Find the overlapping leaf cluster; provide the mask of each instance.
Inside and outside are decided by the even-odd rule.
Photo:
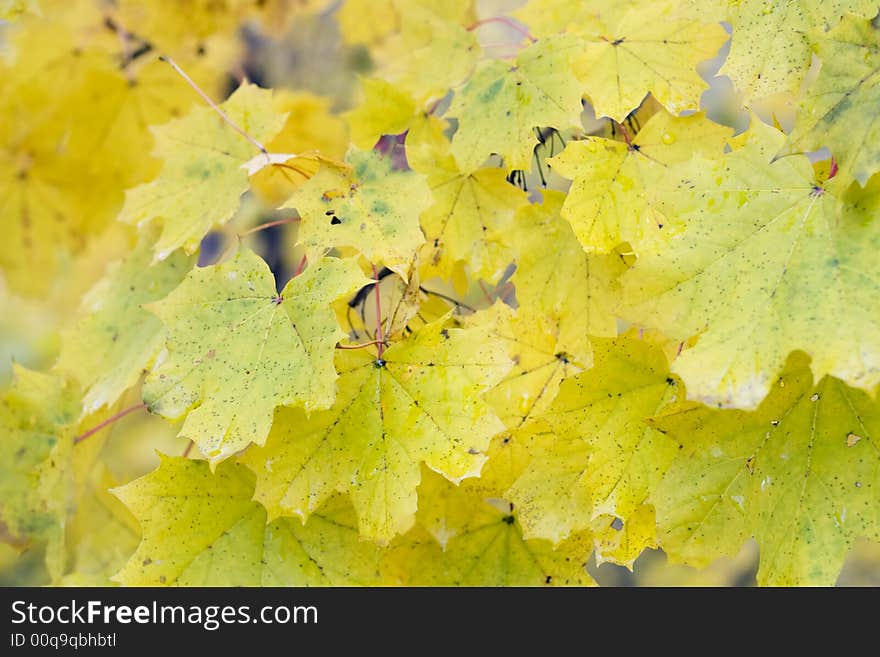
[[[672,560],[701,566],[757,540],[760,584],[832,584],[856,538],[880,539],[880,260],[880,159],[876,102],[880,96],[880,34],[871,3],[532,0],[509,16],[480,16],[470,0],[346,2],[334,14],[344,40],[368,49],[374,64],[357,104],[340,118],[318,97],[242,84],[217,109],[201,104],[181,76],[154,55],[171,56],[214,96],[224,68],[237,59],[234,27],[244,20],[282,24],[295,13],[283,3],[72,3],[12,4],[11,60],[0,78],[0,217],[7,228],[0,264],[11,294],[82,299],[64,318],[57,361],[43,374],[18,367],[0,402],[1,538],[17,546],[44,545],[52,581],[149,585],[329,585],[352,584],[503,585],[590,584],[587,559],[630,565],[648,547],[662,547]],[[162,455],[158,469],[119,486],[102,461],[102,426],[142,406],[195,446],[183,456]],[[290,280],[280,280],[242,234],[211,257],[204,238],[240,216],[243,194],[286,228]],[[752,115],[741,135],[702,114],[700,65],[731,41],[724,67]],[[786,135],[766,112],[786,93],[798,106],[794,129]],[[298,13],[324,10],[320,2],[298,6]]]

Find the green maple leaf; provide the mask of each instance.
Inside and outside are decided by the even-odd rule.
[[[443,317],[389,347],[380,358],[365,351],[342,351],[337,357],[337,368],[340,373],[336,403],[330,410],[309,415],[292,409],[278,415],[265,448],[249,450],[243,461],[257,473],[256,499],[264,503],[271,517],[295,514],[305,519],[335,491],[349,492],[358,515],[360,530],[363,536],[383,543],[411,527],[416,509],[416,491],[420,478],[419,467],[421,462],[454,481],[479,475],[491,436],[505,428],[481,397],[488,388],[502,378],[510,366],[503,344],[491,338],[490,327],[480,326],[465,329],[447,328]]]
[[[670,408],[652,423],[685,446],[650,499],[656,508],[662,548],[676,560],[701,566],[718,556],[736,554],[746,537],[755,536],[761,551],[758,584],[785,585],[833,585],[845,558],[856,537],[880,538],[880,515],[876,492],[880,476],[880,459],[877,438],[880,433],[880,406],[865,393],[827,375],[814,385],[808,359],[794,355],[766,398],[755,412],[711,409],[693,402]]]
[[[661,200],[664,213],[678,215],[685,225],[684,233],[666,246],[643,252],[633,267],[621,277],[622,316],[632,321],[657,328],[680,341],[698,335],[696,346],[683,352],[672,365],[697,399],[753,407],[766,394],[771,381],[792,350],[803,349],[811,355],[816,376],[831,374],[870,390],[880,381],[880,314],[874,301],[880,294],[876,253],[880,246],[880,223],[871,220],[878,210],[880,179],[863,190],[837,179],[824,183],[818,180],[807,157],[793,156],[770,163],[785,138],[781,133],[755,120],[743,147],[717,160],[696,159],[667,182]]]
[[[742,0],[738,2],[730,2],[729,20],[733,28],[730,52],[719,73],[730,77],[735,86],[749,98],[760,98],[780,92],[797,93],[811,63],[809,30],[833,28],[847,12],[869,17],[877,13],[877,4],[872,0],[788,0],[769,2],[762,0]],[[836,65],[824,57],[823,62]]]
[[[154,239],[145,235],[131,254],[121,261],[111,264],[103,278],[92,287],[83,299],[78,320],[63,332],[61,352],[56,366],[58,370],[77,380],[84,388],[83,408],[86,413],[114,403],[125,390],[134,384],[164,344],[165,332],[161,321],[142,307],[165,296],[179,284],[195,263],[195,258],[179,251],[152,265]]]
[[[561,130],[580,127],[582,89],[570,66],[570,58],[579,46],[577,40],[563,35],[555,38],[538,41],[520,52],[514,64],[496,60],[484,61],[454,98],[448,114],[458,119],[459,127],[452,141],[451,151],[461,172],[469,173],[479,168],[490,155],[495,153],[501,156],[507,169],[530,169],[532,151],[537,142],[534,130],[536,126],[551,126]]]
[[[880,169],[880,122],[877,118],[876,108],[880,100],[880,32],[872,21],[847,16],[837,27],[826,34],[814,34],[815,49],[822,62],[818,78],[808,90],[800,105],[798,119],[785,150],[815,150],[824,146],[829,148],[840,166],[841,175],[848,179],[855,178],[863,187],[870,177]],[[877,8],[875,3],[870,3],[875,12]]]
[[[431,193],[422,175],[415,172],[394,169],[391,159],[374,152],[351,150],[345,159],[353,167],[350,171],[333,166],[324,166],[308,181],[298,189],[283,207],[296,208],[302,218],[297,241],[305,248],[310,260],[319,257],[332,248],[345,246],[357,248],[370,261],[383,264],[404,276],[414,253],[425,240],[419,224],[419,215],[431,203]]]
[[[53,579],[57,579],[64,571],[64,530],[72,487],[70,463],[72,455],[74,429],[80,413],[79,398],[73,389],[58,377],[32,371],[15,365],[15,381],[0,399],[0,516],[14,542],[25,544],[32,542],[47,542],[46,564]]]
[[[162,232],[155,246],[157,256],[160,260],[181,247],[192,254],[210,229],[229,220],[238,208],[240,196],[249,188],[248,172],[242,166],[259,154],[254,145],[236,131],[209,107],[198,107],[185,116],[154,129],[156,144],[153,155],[165,162],[157,179],[129,190],[119,220],[138,225],[161,220]],[[219,106],[233,122],[257,141],[264,143],[276,135],[285,124],[285,116],[274,111],[271,92],[245,83],[223,103]]]
[[[339,329],[330,306],[333,301],[361,287],[366,280],[354,261],[329,258],[312,263],[301,275],[291,280],[278,295],[273,276],[263,259],[244,248],[233,259],[219,265],[195,269],[169,296],[148,306],[167,326],[166,347],[145,382],[143,396],[151,411],[173,419],[187,414],[180,434],[193,440],[202,452],[215,463],[253,442],[262,444],[269,430],[275,406],[298,404],[309,410],[328,407],[333,403],[336,374],[332,363],[335,344],[346,335]]]
[[[125,585],[234,586],[313,586],[371,584],[377,583],[379,553],[375,546],[360,540],[350,505],[343,499],[332,499],[303,526],[298,519],[279,519],[267,524],[266,513],[262,506],[253,500],[254,475],[244,467],[230,462],[220,464],[213,474],[205,462],[164,456],[158,469],[113,491],[141,523],[143,537],[136,551],[113,579]]]

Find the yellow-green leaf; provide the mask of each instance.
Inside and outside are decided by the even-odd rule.
[[[639,106],[649,92],[672,114],[699,108],[700,95],[708,86],[697,73],[696,66],[699,62],[713,58],[727,39],[727,34],[720,24],[709,24],[681,15],[676,2],[660,1],[648,3],[639,3],[616,20],[613,15],[602,31],[588,30],[584,38],[582,49],[573,59],[575,70],[598,116],[607,116],[619,122]]]
[[[617,335],[617,323],[613,313],[617,302],[617,278],[627,267],[618,254],[587,255],[574,237],[570,225],[558,216],[564,197],[562,193],[544,190],[542,203],[524,206],[516,216],[509,239],[514,244],[516,271],[512,279],[519,307],[510,321],[510,332],[498,334],[507,341],[510,355],[517,365],[486,397],[509,427],[520,426],[534,416],[542,414],[555,397],[560,381],[592,365],[592,356],[589,335],[611,337]]]
[[[408,6],[401,12],[400,31],[389,39],[383,46],[379,55],[381,63],[377,72],[384,79],[394,84],[396,88],[408,92],[420,103],[432,98],[441,98],[449,89],[457,86],[468,76],[481,54],[476,35],[454,20],[448,20],[441,15],[440,3],[425,3],[425,6]]]
[[[158,469],[114,491],[141,523],[143,538],[137,550],[114,579],[125,585],[232,586],[334,586],[378,583],[378,551],[374,546],[359,539],[350,505],[343,499],[333,499],[304,526],[296,519],[280,519],[267,524],[265,509],[253,499],[254,475],[244,467],[230,462],[222,463],[213,474],[205,462],[164,456]]]
[[[73,446],[73,430],[80,411],[79,400],[70,386],[58,377],[31,371],[16,365],[14,382],[0,399],[0,511],[0,516],[13,540],[25,544],[32,542],[46,542],[46,562],[53,580],[62,574],[64,566],[64,527],[72,494],[69,465]]]
[[[383,543],[410,528],[414,520],[420,462],[453,481],[479,475],[491,437],[504,427],[480,396],[510,368],[503,344],[492,338],[489,328],[482,325],[467,329],[445,328],[445,318],[427,325],[385,350],[380,359],[368,349],[343,351],[337,357],[337,368],[340,373],[336,403],[330,410],[309,415],[296,410],[280,411],[265,447],[248,451],[243,461],[257,473],[256,498],[266,506],[271,517],[295,514],[305,519],[335,491],[350,493],[358,514],[360,530],[363,536]]]
[[[163,231],[154,247],[160,260],[181,246],[192,254],[210,229],[229,220],[239,206],[239,198],[248,188],[248,173],[241,167],[259,153],[256,147],[227,123],[210,107],[198,107],[185,116],[155,129],[156,146],[153,155],[165,161],[157,179],[128,191],[119,220],[138,225],[160,220]],[[231,121],[257,141],[266,142],[276,135],[284,125],[285,116],[276,112],[273,106],[271,92],[250,84],[244,84],[220,106]]]
[[[93,286],[83,299],[77,321],[63,333],[61,353],[55,368],[79,382],[85,392],[83,400],[84,412],[89,413],[102,407],[112,405],[126,389],[133,386],[163,345],[165,333],[162,322],[142,306],[162,298],[174,289],[194,265],[195,258],[179,251],[152,266],[154,235],[143,235],[136,250],[124,259],[110,265],[104,277]]]
[[[546,540],[524,540],[512,509],[505,503],[490,504],[480,494],[468,489],[467,482],[458,487],[426,469],[419,491],[418,523],[410,532],[393,543],[383,560],[382,567],[391,583],[412,586],[585,586],[594,583],[585,568],[592,544],[589,533],[579,534],[557,546]]]
[[[754,535],[761,549],[758,583],[774,585],[832,585],[856,537],[880,538],[880,511],[876,491],[880,477],[880,459],[877,438],[880,433],[880,405],[865,393],[827,375],[814,385],[808,359],[794,355],[760,407],[754,412],[712,409],[693,403],[672,407],[652,422],[684,446],[650,499],[656,508],[662,548],[675,560],[702,566],[718,556],[736,554],[745,539]]]
[[[335,321],[330,303],[362,286],[366,281],[354,261],[329,258],[312,262],[301,275],[291,280],[279,295],[272,274],[262,258],[244,248],[233,259],[219,265],[195,269],[169,296],[148,306],[168,327],[166,346],[146,381],[143,396],[151,411],[173,419],[187,414],[180,434],[191,439],[214,464],[254,442],[262,444],[270,427],[275,406],[297,404],[309,410],[330,407],[335,396],[334,345],[345,336]]]
[[[417,249],[425,241],[419,223],[419,215],[431,203],[431,194],[423,176],[415,172],[395,169],[392,160],[377,153],[350,150],[347,160],[353,168],[350,172],[334,167],[322,167],[314,177],[297,190],[283,207],[296,208],[302,218],[298,238],[311,260],[322,255],[333,247],[354,247],[375,264],[383,264],[404,276]]]
[[[822,62],[818,78],[803,98],[787,150],[816,150],[823,147],[830,148],[840,168],[840,175],[849,180],[855,178],[863,187],[872,175],[880,170],[880,121],[875,110],[880,100],[880,30],[873,21],[847,16],[837,27],[826,34],[814,33],[815,49]],[[877,3],[869,3],[876,12]]]
[[[684,394],[669,373],[666,358],[660,348],[631,337],[594,340],[594,368],[562,382],[555,401],[535,424],[522,428],[522,434],[535,433],[535,438],[519,437],[519,441],[529,440],[530,463],[520,472],[505,496],[514,502],[526,536],[560,541],[572,533],[590,528],[593,519],[601,515],[621,518],[624,526],[637,515],[678,449],[674,442],[647,425],[645,421],[669,402]]]
[[[502,157],[505,169],[530,169],[533,149],[537,142],[534,129],[539,126],[551,126],[561,130],[580,127],[582,87],[571,70],[570,59],[579,47],[577,40],[564,36],[537,41],[519,53],[515,63],[493,60],[483,62],[469,80],[456,94],[448,114],[458,119],[458,129],[453,138],[451,150],[461,172],[469,173],[479,168],[490,155],[496,154]]]
[[[574,181],[562,208],[562,216],[570,222],[579,241],[588,252],[607,252],[626,241],[638,253],[643,246],[668,239],[681,228],[676,215],[665,216],[659,209],[657,197],[669,168],[686,161],[697,153],[707,158],[720,157],[731,130],[709,121],[701,113],[678,118],[662,111],[651,117],[629,143],[597,137],[569,142],[562,153],[547,161],[554,171]]]
[[[642,252],[634,266],[621,277],[624,318],[659,329],[672,338],[682,340],[698,335],[696,346],[683,352],[672,365],[696,399],[752,407],[762,399],[790,351],[801,348],[812,356],[814,372],[820,377],[830,373],[867,390],[880,383],[880,311],[874,301],[880,294],[877,253],[880,248],[880,223],[874,220],[880,200],[880,178],[863,190],[834,179],[824,185],[817,181],[808,158],[796,155],[770,163],[785,137],[774,129],[754,120],[744,146],[720,159],[695,158],[690,165],[677,169],[662,191],[662,211],[679,216],[685,225],[684,233],[666,246]]]
[[[384,134],[396,135],[404,132],[416,111],[415,103],[409,94],[387,81],[376,78],[365,78],[360,81],[363,98],[359,105],[344,115],[351,128],[353,144],[363,150],[371,149],[379,138]]]
[[[736,87],[749,99],[757,99],[781,92],[796,94],[811,65],[810,31],[834,29],[845,14],[856,14],[869,18],[876,14],[878,7],[875,0],[789,0],[769,2],[762,0],[741,0],[729,3],[728,19],[733,28],[730,52],[719,74],[729,76]],[[849,73],[848,67],[829,61],[832,66],[840,66],[840,71]]]
[[[470,173],[460,171],[449,151],[448,140],[441,134],[436,134],[430,144],[430,159],[412,164],[427,175],[427,181],[433,195],[433,203],[421,216],[421,224],[426,240],[421,256],[423,277],[438,276],[447,280],[452,279],[457,264],[464,263],[475,278],[491,281],[499,280],[512,258],[510,235],[514,213],[528,202],[527,195],[507,181],[505,171],[498,168],[482,168]]]

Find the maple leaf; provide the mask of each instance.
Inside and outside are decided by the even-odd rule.
[[[837,27],[826,34],[814,34],[815,49],[822,62],[818,78],[809,88],[800,105],[798,118],[788,144],[780,153],[795,150],[813,150],[828,146],[840,167],[840,175],[848,179],[855,178],[863,187],[872,175],[880,170],[880,126],[874,109],[880,100],[880,32],[872,21],[847,16]],[[876,6],[872,4],[872,11],[876,11]]]
[[[322,164],[341,166],[340,159],[344,157],[349,144],[348,127],[343,119],[331,112],[329,99],[308,92],[280,90],[274,93],[273,106],[277,112],[286,115],[287,119],[283,127],[266,146],[272,165],[268,164],[266,156],[258,155],[249,162],[254,171],[250,181],[251,189],[257,193],[268,207],[275,208],[284,203],[296,189],[317,172]]]
[[[302,218],[298,238],[311,261],[334,247],[349,246],[357,249],[372,262],[381,263],[404,276],[413,255],[425,239],[418,222],[419,214],[431,203],[431,193],[422,176],[412,171],[395,170],[390,159],[374,153],[351,150],[346,159],[352,171],[333,166],[322,167],[310,180],[298,189],[283,207],[296,208]]]
[[[77,495],[75,512],[67,523],[66,531],[70,568],[59,581],[63,586],[110,586],[114,584],[109,578],[124,565],[136,549],[140,540],[140,529],[136,520],[118,499],[107,490],[119,483],[103,463],[98,463]]]
[[[561,380],[591,366],[592,354],[589,336],[616,336],[617,324],[613,312],[617,302],[617,278],[627,267],[617,254],[587,255],[574,237],[570,225],[558,216],[565,196],[559,192],[544,190],[542,203],[524,206],[518,213],[511,227],[509,240],[515,253],[516,272],[512,278],[519,306],[510,323],[509,331],[500,330],[498,336],[507,342],[510,355],[517,365],[486,397],[509,427],[519,426],[535,415],[540,415],[553,400]]]
[[[349,0],[341,4],[336,17],[344,41],[349,44],[373,45],[379,43],[393,33],[399,24],[399,16],[393,0]],[[364,16],[370,16],[370,20],[365,20]]]
[[[111,9],[115,18],[123,25],[133,27],[161,52],[171,52],[185,44],[191,46],[202,45],[218,35],[227,39],[236,33],[235,26],[252,11],[252,7],[264,4],[245,0],[226,0],[219,2],[198,0],[193,2],[145,2],[141,0],[118,0]]]
[[[73,433],[80,408],[75,390],[58,377],[32,371],[15,365],[13,385],[0,397],[0,437],[2,444],[0,451],[0,517],[14,540],[26,544],[31,541],[46,542],[46,564],[53,579],[61,576],[64,566],[64,529],[71,486],[69,465],[73,443]]]
[[[708,86],[696,72],[697,62],[713,58],[727,39],[727,32],[718,24],[708,24],[679,14],[676,2],[639,3],[617,18],[613,13],[601,32],[585,29],[582,51],[573,58],[572,65],[598,116],[607,116],[619,122],[639,106],[649,92],[672,114],[699,108],[700,95]]]
[[[410,164],[413,168],[427,176],[427,182],[433,195],[433,204],[421,214],[420,220],[426,243],[421,251],[422,273],[425,278],[436,276],[446,279],[452,279],[457,265],[466,262],[470,273],[475,278],[493,281],[500,279],[511,260],[510,234],[514,212],[528,204],[528,197],[524,192],[508,183],[504,169],[484,167],[468,174],[459,170],[449,150],[449,142],[442,133],[446,123],[435,119],[433,126],[421,126],[421,132],[414,135],[414,149],[430,152],[430,157],[421,158],[417,155]],[[407,145],[409,154],[410,140],[408,135]]]
[[[268,508],[270,517],[295,514],[305,519],[335,491],[351,493],[362,536],[384,543],[411,527],[416,509],[416,489],[420,481],[419,464],[423,462],[453,481],[479,475],[490,438],[504,427],[480,395],[504,376],[510,365],[502,344],[491,338],[490,327],[446,328],[445,316],[388,347],[379,358],[365,351],[343,351],[337,355],[337,369],[340,373],[336,403],[330,410],[309,415],[291,409],[280,412],[265,447],[247,451],[242,461],[257,472],[256,498]]]
[[[0,19],[7,21],[12,21],[17,19],[22,16],[40,13],[39,4],[37,0],[2,0],[0,3]]]
[[[711,409],[690,401],[670,408],[651,422],[684,446],[650,499],[656,508],[662,546],[672,559],[701,566],[718,556],[737,553],[746,537],[755,536],[761,552],[758,584],[785,585],[832,585],[851,546],[858,536],[880,537],[875,487],[880,479],[877,437],[880,432],[880,406],[866,394],[826,375],[815,385],[807,357],[795,353],[756,412]]]
[[[607,562],[624,566],[633,571],[634,561],[647,549],[653,549],[658,547],[655,513],[655,509],[651,504],[645,503],[635,508],[628,516],[625,522],[616,516],[604,515],[595,518],[592,523],[594,542],[594,549],[593,553],[597,566]]]
[[[56,367],[58,371],[77,380],[84,390],[83,409],[87,413],[112,404],[135,383],[164,344],[165,332],[160,320],[144,309],[144,305],[164,297],[180,283],[195,263],[195,258],[178,251],[162,261],[151,265],[155,232],[142,236],[137,248],[127,257],[110,265],[104,277],[91,288],[83,299],[78,319],[63,332],[61,352]]]
[[[328,407],[333,403],[335,375],[332,362],[334,346],[345,334],[339,329],[329,304],[361,287],[366,281],[354,261],[331,258],[313,262],[301,275],[291,280],[279,295],[276,291],[273,276],[263,259],[244,247],[233,259],[222,264],[193,270],[170,295],[148,307],[167,327],[166,347],[145,382],[143,396],[151,411],[172,419],[187,414],[180,434],[191,439],[214,464],[254,442],[262,444],[270,428],[273,409],[279,405],[298,404],[309,410]]]
[[[376,52],[380,64],[377,74],[397,88],[410,94],[419,102],[435,97],[440,98],[451,88],[455,87],[467,78],[481,55],[475,34],[454,20],[450,20],[443,16],[442,3],[424,3],[424,7],[411,2],[401,14],[399,31],[388,39]]]
[[[685,340],[698,334],[696,347],[684,351],[671,368],[681,376],[696,399],[752,407],[766,394],[771,381],[791,350],[803,349],[811,355],[816,376],[831,374],[870,390],[880,381],[879,343],[880,319],[871,300],[879,295],[876,260],[872,255],[880,245],[880,224],[867,220],[876,212],[879,184],[870,184],[867,189],[849,188],[836,178],[821,186],[807,157],[793,156],[770,163],[770,157],[782,147],[783,134],[754,120],[744,146],[718,160],[696,158],[666,183],[660,208],[667,214],[677,214],[687,227],[681,236],[664,247],[642,253],[634,266],[621,277],[623,317],[659,329],[672,338]]]
[[[695,153],[710,159],[723,153],[724,138],[731,135],[731,130],[709,121],[703,115],[697,114],[686,117],[675,117],[661,110],[649,119],[629,143],[598,137],[588,137],[583,140],[569,142],[562,153],[547,161],[554,171],[574,181],[560,213],[569,221],[585,250],[592,252],[607,252],[626,241],[639,253],[641,246],[668,239],[680,229],[675,215],[666,216],[660,212],[656,196],[670,167],[689,160]]]
[[[602,514],[622,519],[624,526],[637,515],[677,450],[677,445],[647,425],[644,421],[682,393],[674,379],[670,377],[665,357],[659,348],[631,337],[594,340],[594,368],[561,382],[556,398],[543,415],[517,432],[514,439],[529,454],[527,463],[519,466],[504,496],[514,502],[525,536],[545,538],[557,542],[575,532],[589,529],[593,520]]]
[[[382,562],[382,569],[391,583],[409,586],[583,586],[595,583],[586,571],[585,565],[592,546],[589,533],[582,533],[554,547],[549,540],[524,540],[512,509],[505,503],[491,505],[477,492],[469,489],[467,482],[457,487],[426,468],[419,492],[418,524],[407,534],[392,544]]]
[[[186,116],[172,121],[154,130],[156,145],[153,155],[164,160],[163,168],[155,180],[129,190],[119,220],[138,225],[161,219],[162,232],[155,246],[157,257],[162,259],[181,246],[189,253],[194,252],[207,232],[215,225],[224,223],[230,219],[239,205],[239,198],[248,188],[248,173],[241,167],[255,156],[255,147],[209,107],[197,107]],[[264,142],[276,135],[284,125],[285,117],[273,109],[271,92],[245,82],[220,107],[232,121],[257,141]]]
[[[371,149],[382,135],[389,134],[397,135],[405,132],[416,110],[415,102],[407,92],[380,78],[363,78],[360,85],[363,98],[357,106],[343,115],[350,125],[352,136],[351,142],[361,150]]]
[[[45,294],[67,275],[71,260],[85,253],[122,207],[125,188],[148,180],[157,174],[160,162],[146,155],[154,146],[150,127],[186,112],[195,98],[191,88],[167,65],[152,58],[136,61],[118,52],[120,39],[104,24],[105,16],[91,3],[54,3],[48,8],[42,19],[24,22],[11,39],[10,48],[18,54],[0,71],[0,110],[5,117],[0,133],[0,210],[8,219],[8,238],[0,248],[0,264],[15,291],[33,296]],[[212,90],[219,77],[216,71],[208,72],[202,62],[187,60],[191,75],[207,88]]]
[[[254,475],[243,466],[230,462],[221,463],[212,474],[207,463],[162,455],[160,466],[151,473],[112,491],[140,521],[144,535],[138,548],[114,579],[124,585],[237,586],[311,586],[376,584],[379,552],[371,543],[360,541],[350,504],[343,499],[333,498],[304,525],[295,519],[280,519],[267,523],[265,509],[253,500]]]
[[[598,31],[602,29],[602,19],[608,20],[609,15],[617,15],[632,3],[626,2],[609,3],[592,0],[529,0],[511,14],[528,27],[531,34],[538,37],[551,37],[556,34],[570,32],[581,33],[590,29]]]
[[[877,13],[877,4],[872,0],[787,0],[780,2],[765,2],[761,0],[743,0],[729,3],[728,18],[733,28],[730,52],[719,73],[730,77],[735,86],[749,99],[762,98],[778,92],[797,93],[810,67],[811,55],[809,32],[814,29],[826,30],[835,26],[845,14],[856,14],[869,18]]]
[[[501,156],[507,169],[530,169],[533,148],[538,143],[533,129],[538,126],[551,126],[560,130],[580,127],[582,87],[571,70],[570,59],[579,47],[578,40],[565,36],[537,41],[520,52],[514,64],[498,60],[484,61],[456,94],[448,111],[448,115],[458,119],[458,129],[452,140],[451,151],[461,172],[469,173],[479,168],[492,153]]]

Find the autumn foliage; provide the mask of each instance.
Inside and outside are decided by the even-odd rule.
[[[517,3],[408,0],[221,2],[0,0],[4,60],[0,68],[0,337],[10,371],[0,369],[0,530],[5,568],[25,581],[105,585],[589,585],[588,559],[630,566],[646,548],[661,548],[673,562],[703,567],[755,540],[759,551],[758,584],[834,584],[856,539],[880,540],[880,120],[880,37],[874,1],[533,0]],[[332,26],[338,52],[358,53],[364,63],[349,95],[290,87],[253,62],[255,42],[281,50],[309,20]],[[731,86],[725,110],[707,102],[711,59]]]

